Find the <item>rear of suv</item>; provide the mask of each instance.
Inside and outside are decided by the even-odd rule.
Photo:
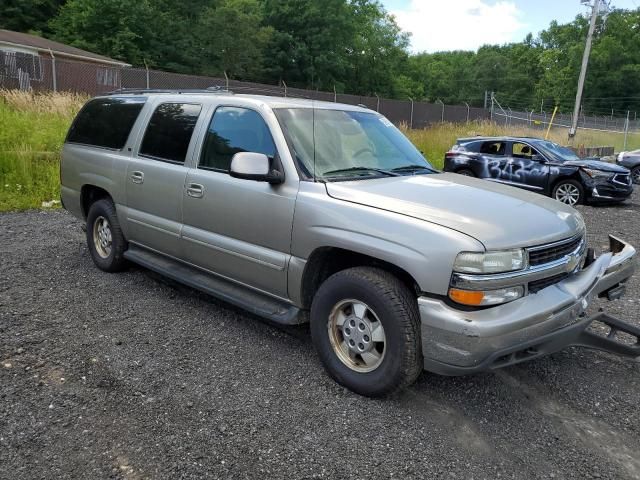
[[[639,347],[624,346],[614,338],[595,338],[586,330],[592,320],[583,314],[595,294],[618,299],[634,269],[635,248],[612,236],[610,250],[597,257],[587,248],[585,226],[580,214],[568,206],[528,192],[436,170],[388,119],[362,107],[284,98],[236,95],[225,92],[138,91],[117,93],[88,101],[71,126],[62,152],[61,193],[64,208],[86,222],[87,245],[97,267],[113,273],[134,262],[282,325],[310,322],[312,341],[325,368],[337,382],[363,395],[383,396],[411,384],[423,369],[454,376],[484,371],[536,358],[575,343],[631,356],[640,356]],[[640,330],[618,321],[616,330],[640,336]]]

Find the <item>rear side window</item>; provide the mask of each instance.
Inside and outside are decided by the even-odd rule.
[[[250,109],[235,107],[218,107],[213,117],[206,136],[200,160],[199,167],[208,169],[229,171],[232,156],[239,152],[247,152],[262,153],[273,159],[276,153],[276,148],[268,127],[261,116],[256,112]]]
[[[480,153],[494,155],[504,155],[506,148],[506,142],[502,141],[491,141],[489,142],[484,142],[481,147]]]
[[[100,98],[89,101],[81,110],[76,117],[67,135],[66,142],[82,144],[113,149],[120,149],[124,147],[130,132],[136,120],[146,101],[146,97],[136,97],[134,98]]]
[[[140,149],[139,155],[162,160],[166,160],[179,163],[184,163],[189,145],[201,108],[200,104],[164,103],[158,106],[152,116],[147,127]]]

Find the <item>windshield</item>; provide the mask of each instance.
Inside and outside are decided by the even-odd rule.
[[[403,134],[384,117],[374,113],[324,109],[292,108],[274,110],[300,169],[310,178],[328,181],[334,181],[355,178],[376,178],[382,176],[410,175],[437,172]]]
[[[577,154],[568,148],[559,145],[553,142],[547,141],[537,141],[536,146],[544,150],[553,157],[560,162],[580,160]]]

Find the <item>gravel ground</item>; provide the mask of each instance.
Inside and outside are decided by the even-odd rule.
[[[63,211],[0,214],[0,478],[286,478],[640,478],[640,364],[598,352],[573,348],[533,362],[487,374],[453,378],[424,373],[412,388],[388,400],[369,400],[338,387],[324,372],[308,338],[308,328],[283,330],[134,266],[122,274],[105,274],[92,265],[78,221]],[[606,245],[606,233],[615,233],[640,245],[640,192],[620,207],[580,207],[588,223],[591,245]],[[607,310],[640,324],[639,276],[631,281],[626,297],[607,306]]]

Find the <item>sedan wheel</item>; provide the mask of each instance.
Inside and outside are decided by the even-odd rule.
[[[634,184],[640,184],[640,166],[637,167],[636,167],[631,171],[631,175],[632,181]]]
[[[581,202],[582,198],[582,192],[581,188],[577,182],[571,181],[569,182],[564,182],[557,185],[554,190],[553,197],[557,200],[567,205],[574,206]]]

